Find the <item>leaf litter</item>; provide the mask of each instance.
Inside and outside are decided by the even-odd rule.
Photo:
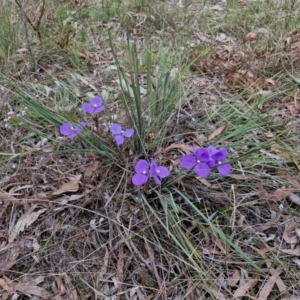
[[[193,280],[185,280],[181,274],[187,274],[194,279],[197,275],[190,266],[190,261],[179,253],[169,253],[168,237],[160,226],[155,224],[162,236],[158,243],[144,239],[152,235],[147,229],[149,220],[134,200],[133,192],[117,189],[108,206],[104,207],[106,194],[111,194],[109,188],[113,182],[119,180],[117,168],[113,167],[107,173],[100,170],[102,163],[97,163],[81,155],[75,155],[71,158],[59,155],[43,162],[54,169],[39,166],[38,158],[31,157],[24,161],[22,176],[32,178],[31,187],[21,188],[18,193],[7,185],[3,187],[1,202],[8,204],[5,208],[13,217],[10,221],[10,231],[3,229],[4,245],[0,251],[7,254],[7,263],[2,266],[1,270],[18,270],[19,265],[31,265],[31,254],[41,251],[42,257],[37,257],[42,272],[53,274],[70,272],[72,276],[58,275],[50,279],[38,276],[34,279],[15,279],[20,284],[19,293],[34,295],[41,298],[48,297],[54,299],[79,299],[77,282],[88,282],[97,298],[107,295],[112,299],[114,294],[127,295],[127,299],[148,299],[159,297],[201,299],[206,286]],[[230,178],[233,185],[247,186],[240,182],[249,181],[255,185],[256,181],[263,180],[265,193],[248,192],[245,188],[237,191],[234,196],[222,192],[229,188],[221,183],[212,184],[207,181],[195,181],[192,185],[182,184],[195,200],[205,204],[205,211],[210,212],[212,221],[215,217],[214,210],[237,205],[237,213],[244,217],[242,222],[238,225],[233,221],[232,239],[239,238],[244,251],[260,262],[258,248],[285,260],[286,255],[295,256],[299,254],[297,228],[295,224],[288,228],[287,221],[293,217],[288,210],[284,210],[284,215],[279,208],[280,204],[287,205],[286,199],[296,204],[297,180],[282,173],[277,175],[291,183],[292,187],[284,187],[274,182],[270,183],[263,174],[259,180],[251,176],[235,174]],[[185,232],[196,240],[201,246],[204,262],[211,264],[218,282],[227,281],[228,285],[209,284],[211,294],[217,299],[230,299],[230,295],[237,297],[249,297],[255,293],[258,299],[267,299],[276,283],[278,290],[282,293],[288,289],[281,278],[283,271],[273,262],[267,264],[269,274],[260,276],[251,273],[237,255],[214,237],[209,236],[201,231],[196,222],[186,220]],[[229,35],[220,34],[216,40],[205,33],[200,34],[203,42],[214,44],[210,53],[205,59],[196,62],[197,69],[214,75],[220,87],[233,92],[246,90],[248,96],[278,88],[278,82],[256,72],[258,63],[265,59],[263,54],[255,53],[254,59],[250,59],[253,55],[247,46],[260,40],[257,34],[250,31],[238,45],[230,45],[228,41],[232,41]],[[169,143],[154,154],[168,153],[175,165],[179,153],[188,151],[184,139],[177,143]],[[93,65],[109,64],[112,56],[84,51],[80,56]],[[205,138],[209,140],[218,139],[227,128],[227,124],[206,129]],[[214,99],[209,77],[205,75],[205,79],[197,77],[202,94],[208,94]],[[4,277],[0,284],[10,297],[14,282]],[[287,51],[297,51],[297,32],[287,41]],[[186,139],[201,144],[200,135],[191,134]],[[182,281],[182,289],[176,290],[171,283],[175,283],[178,278]],[[178,196],[175,200],[182,211],[186,209],[185,205]],[[91,227],[89,221],[100,217],[104,220]],[[296,116],[296,112],[282,102],[281,107],[286,107],[292,116]],[[33,175],[26,168],[33,165],[37,166]],[[86,298],[91,298],[89,289],[85,289]],[[90,199],[86,205],[85,199],[86,190]],[[20,188],[21,177],[14,182]],[[169,254],[167,260],[161,249]],[[297,111],[298,103],[294,101],[293,105]],[[212,190],[213,185],[218,188],[218,192]],[[94,166],[89,168],[81,167],[85,165]],[[260,238],[264,243],[255,242]],[[69,46],[64,42],[63,49]],[[246,235],[245,240],[238,237]]]

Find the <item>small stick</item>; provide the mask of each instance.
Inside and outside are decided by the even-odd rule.
[[[40,28],[41,20],[45,10],[45,0],[43,0],[42,5],[42,7],[40,15],[37,23],[35,27],[34,25],[30,19],[25,12],[23,7],[19,1],[20,0],[15,0],[16,3],[20,9],[23,17],[24,17],[33,29],[35,31],[36,31],[39,38],[41,40],[42,36],[41,38]],[[27,31],[26,27],[25,30]]]

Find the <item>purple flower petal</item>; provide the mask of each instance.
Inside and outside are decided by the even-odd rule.
[[[213,158],[212,156],[217,152],[217,149],[212,145],[210,146],[207,148],[206,148],[209,154],[209,160],[206,162],[210,168],[211,168],[215,167],[217,163]]]
[[[128,129],[123,132],[123,136],[124,136],[128,138],[132,136],[134,132],[134,130],[132,129]]]
[[[80,122],[77,126],[81,128],[82,129],[86,126],[86,122],[82,122],[84,121]]]
[[[76,126],[75,130],[74,128],[74,132],[77,136],[78,135],[82,128],[78,126]]]
[[[68,123],[64,123],[66,124],[62,124],[60,127],[60,132],[62,135],[66,135],[66,136],[71,134],[74,133],[74,129],[72,124]]]
[[[74,132],[68,135],[65,136],[68,138],[73,138],[77,136],[77,133]]]
[[[152,176],[156,184],[159,185],[161,184],[161,181],[158,175],[154,174],[152,174]]]
[[[151,157],[150,172],[152,175],[156,173],[157,167],[158,167],[156,161],[152,158]]]
[[[110,129],[111,133],[116,134],[114,135],[119,134],[123,133],[122,132],[122,129],[120,125],[118,124],[112,124],[110,127]]]
[[[139,186],[145,184],[148,180],[148,175],[140,174],[135,174],[132,178],[132,182],[135,186]]]
[[[208,177],[210,173],[210,169],[208,165],[204,163],[199,163],[195,166],[194,170],[197,175],[203,178],[204,178]]]
[[[105,109],[105,107],[104,106],[100,106],[102,107],[94,108],[94,113],[98,113],[104,111]]]
[[[210,157],[211,156],[217,152],[217,149],[212,145],[207,148],[207,149],[209,153]]]
[[[191,148],[194,154],[196,152],[198,148],[194,147],[196,146],[191,145]]]
[[[87,103],[83,103],[81,107],[82,107],[82,109],[84,112],[92,114],[94,111],[94,109],[91,104]]]
[[[156,172],[157,176],[161,177],[159,178],[164,178],[169,176],[170,173],[168,168],[163,166],[158,166]]]
[[[147,173],[149,169],[149,163],[145,160],[139,160],[136,165],[135,167],[135,171],[138,173],[142,173],[146,172]]]
[[[228,153],[227,149],[223,147],[224,148],[220,148],[219,151],[218,151],[214,154],[213,154],[212,158],[216,161],[222,161],[227,158],[228,154]]]
[[[103,102],[102,98],[98,96],[96,96],[91,99],[91,104],[94,108],[102,106]]]
[[[182,156],[180,160],[180,162],[183,168],[190,169],[195,166],[196,162],[196,160],[195,156],[191,154],[187,154],[187,155]]]
[[[74,131],[77,135],[86,125],[86,123],[84,122],[80,122],[76,127]]]
[[[224,163],[226,164],[222,164],[218,165],[217,170],[218,168],[219,173],[225,176],[229,174],[231,170],[231,165],[228,163]]]
[[[212,168],[216,166],[217,164],[217,163],[214,159],[210,158],[209,161],[206,162],[209,167]]]
[[[115,135],[115,140],[118,146],[122,145],[124,143],[124,139],[123,135],[119,134],[121,135]]]
[[[199,159],[200,162],[204,161],[208,161],[209,159],[209,153],[207,149],[198,149],[197,151],[196,149],[195,156],[198,162]]]

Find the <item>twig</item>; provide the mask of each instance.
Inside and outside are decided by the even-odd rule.
[[[25,35],[27,47],[31,57],[32,62],[34,69],[35,72],[37,68],[35,57],[34,59],[34,57],[33,52],[31,46],[31,44],[28,31],[26,19],[28,21],[31,26],[35,29],[34,25],[32,23],[28,17],[27,16],[23,8],[23,7],[19,2],[19,0],[15,0],[21,11],[23,21],[24,25]]]
[[[45,0],[43,0],[42,5],[42,7],[40,15],[38,20],[36,26],[35,26],[25,12],[23,7],[19,1],[20,0],[15,0],[16,3],[20,9],[23,17],[24,17],[33,29],[33,30],[37,32],[38,37],[41,41],[42,37],[41,35],[40,28],[41,20],[45,10]]]
[[[41,39],[40,26],[43,14],[44,14],[45,8],[45,0],[43,0],[42,5],[42,7],[40,15],[36,25],[38,36],[41,41]]]
[[[88,283],[82,278],[79,279],[83,282],[96,293],[97,296],[104,297],[104,299],[108,299],[111,298],[107,296],[101,292],[97,290]]]

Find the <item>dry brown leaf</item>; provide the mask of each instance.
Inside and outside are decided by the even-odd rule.
[[[282,266],[279,266],[272,275],[267,281],[261,289],[259,295],[258,300],[268,300],[268,297],[272,290],[274,285],[277,280],[277,279],[281,273],[283,269]]]
[[[300,41],[298,41],[291,44],[291,50],[294,51],[299,51],[300,47]]]
[[[94,161],[92,165],[85,168],[84,173],[85,177],[89,177],[93,175],[96,170],[98,169],[99,165],[99,161]]]
[[[14,197],[10,194],[6,192],[1,192],[0,190],[0,201],[9,201],[15,204],[16,205],[22,205],[24,204],[21,200]]]
[[[20,283],[13,281],[9,280],[7,277],[3,276],[3,278],[8,284],[12,286],[14,290],[18,292],[28,296],[29,295],[40,297],[42,299],[52,299],[53,295],[47,291],[43,288],[42,288],[37,285],[41,283],[45,280],[43,276],[39,276],[34,279],[30,279],[27,277],[24,278],[24,280],[28,280],[27,281]],[[30,297],[30,299],[33,298],[37,298],[35,297]]]
[[[249,279],[245,284],[237,289],[234,294],[234,298],[242,297],[253,287],[258,283],[258,275],[257,277],[253,279]]]
[[[266,78],[264,81],[264,87],[265,89],[270,90],[276,87],[276,82],[273,80],[269,78]]]
[[[236,285],[239,281],[241,277],[241,274],[239,270],[237,269],[235,269],[231,277],[231,278],[228,279],[228,285],[231,287],[236,286]]]
[[[9,295],[12,295],[13,293],[13,288],[9,285],[7,283],[4,279],[1,278],[0,281],[0,287],[8,292]]]
[[[257,33],[253,32],[249,32],[246,36],[243,42],[243,44],[247,43],[249,41],[256,41],[258,37]]]
[[[198,226],[198,223],[194,221],[189,221],[191,222],[191,226],[189,226],[186,230],[186,236],[190,236],[191,232]]]
[[[214,248],[210,247],[206,248],[207,247],[202,247],[202,250],[203,254],[208,254],[213,256],[214,255],[224,255],[224,252],[223,251],[219,251]]]
[[[231,174],[227,175],[227,176],[237,180],[248,180],[252,178],[250,176],[246,176],[238,174]]]
[[[29,282],[25,283],[17,284],[15,287],[16,290],[21,293],[27,295],[34,295],[39,297],[43,299],[52,299],[50,298],[54,295],[52,294],[44,289],[44,288],[38,286],[33,283]]]
[[[227,51],[228,51],[228,56],[231,57],[233,53],[233,48],[230,46],[226,45],[222,45],[223,48]]]
[[[124,263],[124,259],[126,256],[125,254],[124,256],[123,245],[120,245],[119,249],[118,258],[116,274],[118,285],[118,293],[120,293],[122,292],[123,280],[123,273]]]
[[[12,247],[17,247],[19,246],[19,242],[13,242],[15,243],[10,243],[6,245],[1,247],[0,245],[0,253],[8,250],[9,249],[14,248]]]
[[[272,193],[266,196],[267,200],[272,201],[281,201],[288,197],[290,194],[294,192],[299,190],[300,189],[292,188],[288,188],[284,189],[279,189]]]
[[[294,104],[290,104],[286,103],[284,105],[289,109],[291,116],[294,116],[298,114],[299,113],[299,109],[296,108]]]
[[[212,39],[208,34],[204,32],[199,31],[195,33],[195,36],[202,42],[211,43],[212,41]]]
[[[149,256],[149,260],[151,268],[155,276],[157,282],[161,290],[163,291],[163,287],[162,280],[158,272],[155,261],[154,252],[152,248],[150,246],[147,239],[145,237],[144,239],[145,245],[145,249],[146,249]],[[165,296],[164,298],[166,298]]]
[[[277,277],[276,282],[276,284],[278,288],[281,293],[285,292],[287,289],[287,288],[285,284],[280,277]],[[274,275],[276,272],[277,271],[273,268],[271,268],[271,261],[266,261],[266,263],[270,271],[271,275]]]
[[[258,185],[258,195],[260,199],[265,199],[267,197],[267,193],[264,188],[262,182],[259,182]]]
[[[65,295],[66,291],[66,289],[63,284],[63,282],[60,276],[55,276],[56,283],[59,294],[59,295],[63,295],[61,296]]]
[[[38,211],[34,212],[34,211],[37,207],[37,205],[32,205],[20,218],[17,222],[13,229],[12,229],[10,233],[9,240],[10,243],[14,241],[19,234],[21,232],[25,230],[25,228],[29,226],[35,222],[42,213],[46,211],[46,209],[41,209]]]
[[[68,177],[66,178],[66,182],[64,182],[62,186],[56,191],[51,194],[54,196],[69,192],[74,192],[78,191],[79,187],[80,183],[81,184],[80,180],[82,176],[81,174],[76,176]]]
[[[173,144],[165,148],[157,150],[154,154],[154,156],[158,156],[157,155],[162,153],[167,152],[170,150],[175,149],[180,149],[187,154],[187,153],[191,153],[192,151],[191,147],[187,145],[183,144]]]
[[[88,0],[70,0],[71,3],[75,6],[80,6],[78,7],[87,6],[88,4]]]
[[[288,37],[285,42],[284,51],[289,51],[291,47],[292,39],[291,37]]]
[[[299,111],[300,108],[299,103],[297,99],[298,93],[299,93],[299,89],[296,89],[294,93],[293,94],[294,104],[297,110],[298,109]]]
[[[296,227],[295,225],[293,226],[288,228],[286,228],[285,232],[284,230],[283,238],[287,243],[291,244],[295,244],[299,241],[299,237],[296,234]]]
[[[210,291],[214,296],[217,300],[229,300],[229,298],[224,295],[220,290],[221,289],[216,289],[211,287],[210,290]]]
[[[291,255],[292,256],[300,256],[300,248],[295,248],[297,249],[278,249],[280,252]]]
[[[71,201],[75,201],[84,197],[84,194],[73,194],[71,195],[65,195],[55,198],[55,201],[61,205],[67,204],[67,203]],[[57,210],[59,210],[62,208],[57,208]]]
[[[28,248],[32,248],[33,249],[33,253],[38,251],[40,249],[40,245],[37,240],[36,237],[32,236],[28,236],[27,238],[26,236],[26,244]]]
[[[283,170],[278,170],[280,169],[276,170],[276,173],[283,178],[288,181],[292,184],[296,186],[300,186],[300,182],[295,178],[296,177],[289,174],[289,173]]]
[[[212,140],[221,134],[225,131],[228,125],[229,124],[225,124],[215,130],[213,133],[209,135],[208,140],[210,141]]]
[[[227,251],[228,253],[227,245],[225,245],[222,241],[218,239],[214,239],[213,241],[216,246],[220,249],[222,254],[226,255]]]
[[[213,185],[208,181],[204,178],[203,178],[196,176],[196,179],[206,186],[210,188],[211,189],[216,190],[220,190],[220,186],[218,185]]]
[[[107,272],[109,262],[110,254],[110,253],[109,249],[105,246],[105,251],[106,249],[105,255],[101,264],[102,266],[100,270],[100,271],[97,284],[104,279],[104,276]]]
[[[198,177],[196,177],[198,181],[199,181],[205,185],[206,186],[210,188],[212,186],[211,183],[209,183],[206,179]]]
[[[181,293],[176,295],[174,298],[178,300],[182,300],[184,299],[188,300],[192,300],[196,298],[197,296],[196,288],[195,283],[192,279],[189,278],[188,281],[187,287],[185,291],[185,295]]]
[[[64,279],[66,287],[68,298],[70,300],[79,300],[80,298],[78,296],[76,289],[72,283],[70,277],[66,274],[64,274]]]

